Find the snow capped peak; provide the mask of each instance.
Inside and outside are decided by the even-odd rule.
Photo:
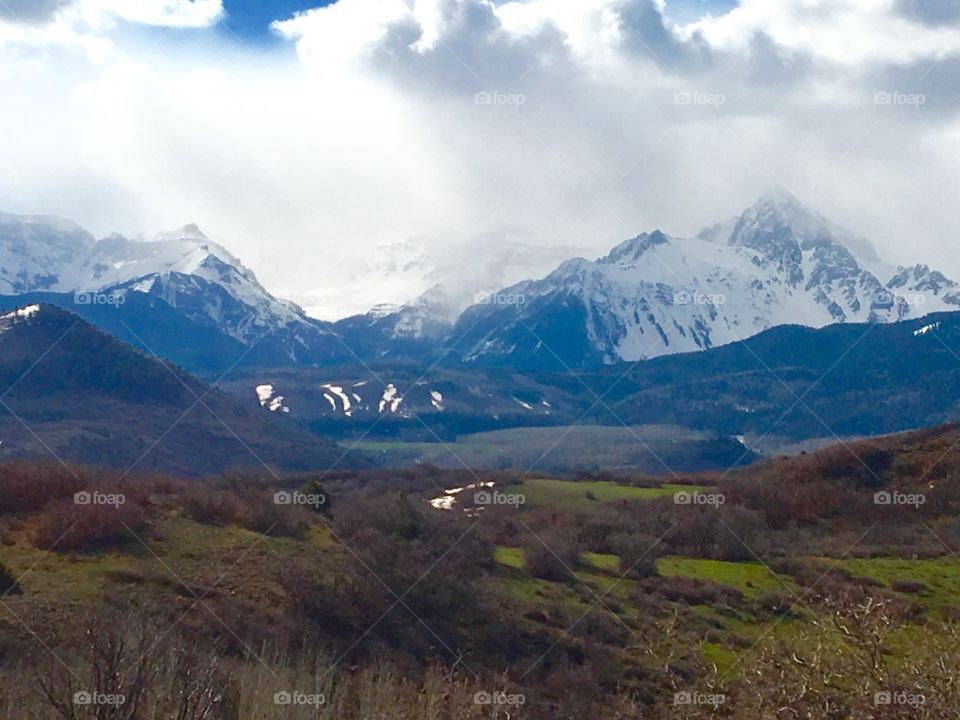
[[[756,204],[770,205],[787,208],[802,204],[797,197],[783,186],[778,183],[762,194]]]
[[[374,306],[368,313],[371,318],[378,320],[397,313],[401,309],[400,305],[393,303],[382,303]]]
[[[0,294],[18,294],[34,291],[57,291],[76,284],[77,268],[95,244],[94,237],[75,223],[58,217],[37,215],[21,216],[0,213]]]
[[[898,289],[905,288],[918,291],[928,291],[934,294],[938,294],[943,290],[956,287],[957,283],[949,279],[938,271],[933,271],[926,265],[919,264],[910,268],[898,267],[896,273],[891,280],[886,284],[889,289]]]
[[[675,239],[659,231],[641,234],[616,246],[607,256],[594,262],[572,259],[543,279],[516,286],[528,300],[525,304],[473,308],[452,334],[466,333],[463,358],[476,362],[485,357],[522,358],[513,362],[550,366],[557,365],[572,367],[634,360],[705,349],[742,340],[778,324],[797,324],[816,328],[835,322],[889,322],[960,307],[960,290],[950,279],[923,266],[897,271],[884,267],[861,238],[829,221],[784,188],[774,188],[732,220],[709,227],[691,239]]]
[[[70,287],[66,289],[94,290],[152,276],[172,273],[199,274],[205,266],[223,264],[233,267],[239,273],[255,282],[252,272],[245,268],[240,261],[221,246],[211,241],[194,226],[189,225],[175,231],[158,233],[150,237],[142,236],[132,240],[116,233],[97,242],[79,269],[77,281],[79,287]],[[212,267],[213,273],[219,273],[222,268]]]
[[[639,259],[644,254],[656,246],[669,244],[672,239],[659,230],[649,233],[643,233],[618,245],[604,258],[599,262],[606,263],[626,262]]]
[[[21,226],[40,233],[38,240],[43,240],[44,236],[51,234],[63,236],[74,236],[88,244],[92,244],[93,237],[79,225],[71,220],[57,216],[47,215],[16,215],[0,212],[0,226],[8,227],[13,226]]]
[[[746,244],[763,232],[782,235],[791,233],[797,241],[812,241],[830,234],[827,221],[817,213],[803,205],[795,196],[780,188],[767,193],[741,214],[730,240],[731,244]]]
[[[191,239],[203,241],[209,240],[197,225],[193,223],[190,223],[183,226],[178,232],[179,237],[182,239]]]
[[[270,335],[268,352],[276,352],[291,360],[328,352],[324,343],[331,333],[318,322],[308,319],[297,305],[274,298],[258,281],[255,274],[222,246],[210,240],[196,224],[187,224],[175,230],[130,239],[115,233],[98,241],[76,224],[55,217],[0,215],[0,294],[19,294],[36,291],[124,294],[134,293],[150,294],[198,324],[214,327],[245,345]]]
[[[593,266],[594,262],[581,257],[576,257],[565,261],[552,272],[548,275],[548,279],[558,277],[564,277],[584,272]]]

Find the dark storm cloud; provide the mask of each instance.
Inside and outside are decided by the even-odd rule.
[[[956,0],[899,0],[897,8],[900,13],[912,19],[931,25],[939,25],[960,23],[960,2]]]
[[[49,21],[58,10],[69,4],[70,0],[3,0],[0,4],[0,19],[34,23]]]

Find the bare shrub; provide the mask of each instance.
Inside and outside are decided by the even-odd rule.
[[[569,580],[572,576],[572,571],[578,560],[578,555],[576,546],[569,538],[553,532],[546,532],[535,537],[530,534],[523,538],[522,545],[524,560],[527,571],[536,578],[557,582],[563,582]]]
[[[186,516],[200,523],[217,526],[225,526],[230,524],[240,515],[242,507],[238,498],[231,492],[206,489],[200,488],[189,491],[183,498],[183,509]]]
[[[662,554],[657,538],[645,535],[634,533],[619,532],[611,536],[608,541],[611,551],[619,557],[619,566],[620,572],[633,578],[643,578],[655,576],[657,572],[657,558]]]
[[[147,523],[147,516],[143,507],[132,498],[128,498],[122,505],[91,504],[77,504],[71,501],[61,501],[50,507],[33,519],[29,528],[29,536],[35,547],[44,551],[54,548],[60,551],[86,551],[114,546],[133,541],[136,533],[142,532]]]
[[[57,464],[39,464],[22,461],[0,464],[0,514],[33,512],[41,509],[52,501],[71,496],[86,486],[89,479],[84,471],[80,469],[72,470]]]

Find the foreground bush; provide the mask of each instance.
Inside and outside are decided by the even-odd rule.
[[[88,483],[83,470],[79,469],[75,471],[61,465],[41,464],[22,461],[0,464],[0,514],[33,512],[41,509],[51,502],[62,498],[71,497]]]
[[[227,526],[236,520],[240,514],[242,507],[238,498],[232,492],[204,489],[194,489],[186,494],[183,498],[183,510],[185,515],[196,522],[217,526]]]
[[[553,532],[541,534],[535,537],[529,534],[523,540],[523,555],[527,571],[535,577],[555,582],[562,582],[570,579],[578,559],[578,554],[576,546],[569,538]]]
[[[135,541],[136,536],[146,528],[147,516],[143,506],[133,498],[126,498],[122,504],[79,504],[72,500],[63,500],[53,505],[33,520],[29,528],[29,537],[35,547],[44,551],[55,549],[59,551],[85,551],[103,549]]]

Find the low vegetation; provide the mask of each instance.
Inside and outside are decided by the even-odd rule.
[[[343,447],[360,449],[381,465],[394,467],[425,463],[448,468],[461,468],[465,465],[477,469],[531,468],[541,472],[565,473],[624,467],[634,472],[663,473],[667,467],[682,471],[696,472],[714,468],[748,464],[759,457],[734,438],[675,426],[646,425],[628,428],[621,426],[579,426],[561,425],[554,427],[523,427],[487,432],[461,434],[437,443],[438,434],[427,434],[427,442],[374,441],[343,441]]]
[[[960,562],[951,549],[960,546],[960,488],[947,434],[930,433],[827,451],[720,475],[660,478],[607,474],[564,479],[430,468],[284,476],[228,474],[197,483],[149,475],[126,478],[82,468],[21,464],[0,467],[0,670],[0,717],[116,720],[291,718],[682,718],[954,718],[960,705],[960,684],[953,670],[960,662]],[[451,510],[435,510],[427,500],[455,488]]]

